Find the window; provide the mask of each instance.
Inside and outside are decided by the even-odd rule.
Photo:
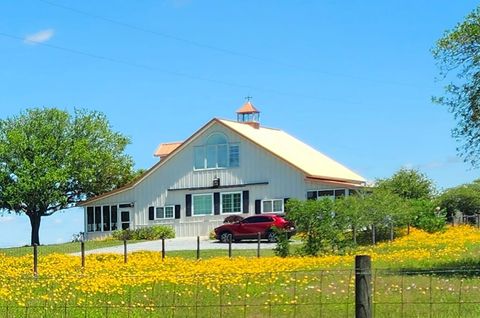
[[[207,140],[205,145],[194,147],[194,170],[225,168],[230,167],[239,167],[239,144],[230,144],[222,133],[213,133]]]
[[[193,198],[193,215],[209,215],[213,214],[213,198],[212,194],[196,194],[198,195],[193,195],[192,200]]]
[[[118,229],[118,224],[117,226],[118,219],[117,210],[117,206],[111,206],[111,211],[110,209],[111,215],[111,230],[113,231]]]
[[[254,217],[249,217],[244,219],[242,222],[243,223],[249,223],[247,224],[254,223],[271,222],[273,221],[273,219],[269,217],[263,216],[252,216]]]
[[[156,210],[156,219],[173,219],[174,217],[174,206],[166,206],[164,207],[158,207]]]
[[[102,230],[101,223],[101,208],[100,206],[96,206],[95,209],[95,217],[94,221],[95,225],[94,227],[94,231],[100,231]]]
[[[103,206],[103,231],[110,231],[111,224],[110,223],[110,206]]]
[[[106,205],[104,206],[87,207],[87,232],[106,232],[113,231],[118,229],[118,207],[115,205],[110,206]]]
[[[230,144],[229,151],[229,166],[232,167],[239,167],[239,145],[237,144]]]
[[[222,213],[238,213],[242,212],[242,194],[241,192],[237,192],[235,193],[222,193],[221,196],[221,201]]]
[[[345,196],[347,193],[347,189],[329,189],[327,190],[323,190],[307,191],[307,199],[309,200],[313,200],[317,199],[320,200],[325,198],[336,199]],[[348,190],[351,191],[353,190]]]
[[[87,207],[87,232],[92,232],[95,230],[94,225],[94,208],[92,207]]]
[[[284,203],[283,199],[276,199],[272,200],[263,200],[262,203],[262,213],[270,213],[274,212],[275,213],[284,212]]]

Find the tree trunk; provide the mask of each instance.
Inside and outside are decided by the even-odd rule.
[[[31,212],[27,214],[30,220],[31,226],[31,245],[40,245],[39,238],[39,231],[41,219],[41,214],[38,212]]]

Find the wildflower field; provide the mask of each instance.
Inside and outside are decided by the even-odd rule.
[[[224,257],[196,260],[168,256],[163,262],[160,253],[149,252],[133,253],[125,265],[121,255],[89,255],[84,270],[80,266],[79,257],[62,254],[52,254],[40,257],[38,266],[42,270],[37,278],[32,278],[32,256],[17,257],[0,254],[0,317],[298,317],[352,317],[354,312],[354,254],[367,254],[372,256],[375,317],[480,317],[480,230],[466,226],[448,228],[444,233],[429,234],[418,230],[391,243],[383,243],[376,246],[359,248],[346,255],[331,255],[318,257],[258,258],[235,257],[230,259]]]

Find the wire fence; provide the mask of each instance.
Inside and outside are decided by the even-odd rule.
[[[0,278],[0,317],[236,317],[355,317],[355,298],[356,294],[355,281],[358,270],[322,270],[214,275],[185,275],[179,274],[174,277],[154,276],[142,276],[80,275],[61,277],[48,277],[44,276],[12,279]],[[480,268],[466,269],[447,269],[426,271],[408,270],[375,269],[371,271],[370,295],[372,300],[372,317],[480,317]],[[102,282],[100,289],[92,289],[92,281]],[[16,299],[8,300],[8,292]],[[22,290],[27,294],[22,296],[18,294]]]
[[[255,256],[260,257],[264,255],[269,256],[273,255],[272,251],[276,243],[269,243],[265,240],[260,238],[240,243],[231,242],[227,243],[222,243],[198,237],[182,238],[180,242],[176,239],[170,240],[142,241],[109,239],[101,241],[85,241],[48,245],[28,246],[8,248],[0,248],[0,254],[17,257],[30,256],[40,258],[55,253],[64,254],[68,254],[76,256],[86,256],[92,254],[102,254],[109,253],[126,255],[125,259],[128,260],[128,255],[132,253],[146,251],[159,252],[164,257],[168,255],[199,259],[203,257],[220,256],[227,256],[231,257],[240,256]]]

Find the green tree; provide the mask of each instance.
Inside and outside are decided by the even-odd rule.
[[[465,214],[469,215],[473,215],[476,213],[480,213],[480,180],[477,180],[472,183],[462,185],[452,188],[448,189],[439,196],[437,204],[442,208],[446,210],[448,216],[452,216],[457,211],[463,212]]]
[[[304,244],[301,251],[307,255],[316,255],[321,252],[325,252],[334,249],[342,248],[345,241],[344,235],[347,224],[341,214],[334,212],[334,202],[327,198],[322,200],[313,200],[301,201],[293,199],[287,203],[287,215],[289,219],[295,223],[298,232],[303,236]]]
[[[365,213],[365,199],[368,194],[366,191],[359,190],[357,195],[351,195],[334,200],[334,210],[338,213],[343,216],[347,225],[351,227],[353,239],[354,244],[358,243],[357,242],[357,237],[358,231],[365,227],[369,225],[367,217]]]
[[[389,228],[390,226],[395,225],[399,226],[404,225],[405,214],[404,200],[397,194],[382,188],[375,188],[371,194],[365,197],[363,205],[364,212],[367,223],[379,230],[384,230]]]
[[[50,215],[60,210],[72,207],[78,202],[107,191],[112,190],[127,183],[133,177],[132,159],[124,153],[125,148],[130,142],[128,138],[112,130],[105,115],[94,111],[76,110],[72,116],[68,112],[52,108],[35,108],[26,111],[15,117],[0,120],[0,208],[11,213],[25,214],[29,217],[31,225],[31,244],[39,244],[39,230],[42,217]]]
[[[390,191],[390,192],[395,194],[404,199],[429,199],[433,197],[435,193],[435,188],[432,181],[425,175],[417,170],[402,168],[389,178],[381,179],[377,180],[377,189]]]
[[[477,168],[480,164],[479,158],[480,150],[480,7],[478,7],[452,29],[445,32],[442,38],[437,41],[432,53],[439,67],[441,76],[449,81],[445,88],[445,96],[434,97],[433,101],[447,107],[454,116],[458,124],[452,131],[452,135],[460,144],[458,150],[465,160]]]

